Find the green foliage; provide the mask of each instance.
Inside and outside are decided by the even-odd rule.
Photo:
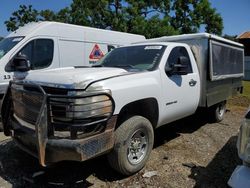
[[[223,26],[223,20],[220,14],[216,12],[216,9],[212,8],[210,3],[209,0],[195,0],[197,1],[194,5],[194,13],[195,19],[201,26],[201,24],[205,25],[206,32],[215,34],[220,35],[222,34]]]
[[[209,0],[174,0],[172,11],[173,11],[175,15],[171,18],[171,23],[173,27],[179,29],[181,33],[194,33],[199,31],[200,27],[200,26],[204,25],[205,27],[206,32],[221,35],[223,28],[223,21],[220,15],[221,14],[216,13],[216,9],[212,8],[210,3]]]
[[[171,21],[171,25],[175,28],[179,29],[181,33],[194,33],[198,31],[200,23],[199,24],[199,20],[196,20],[194,7],[197,2],[193,0],[175,0],[173,4],[172,11],[173,11],[175,15],[172,17]]]
[[[41,18],[39,19],[49,21],[55,21],[57,19],[57,15],[52,11],[47,9],[46,10],[42,10],[40,13]]]
[[[223,22],[221,16],[212,8],[208,0],[126,0],[73,0],[70,6],[63,9],[58,12],[54,12],[50,10],[43,10],[39,12],[30,6],[21,5],[18,11],[14,12],[9,20],[5,22],[8,31],[13,31],[26,23],[33,21],[45,20],[62,22],[113,30],[140,34],[144,35],[148,38],[185,33],[191,33],[198,32],[201,26],[204,25],[207,32],[218,34],[221,34],[223,27]]]
[[[27,23],[31,22],[38,21],[38,15],[39,15],[38,11],[32,8],[32,5],[27,6],[23,5],[20,5],[18,10],[12,13],[12,15],[9,20],[10,21],[5,21],[6,26],[8,31],[13,31],[17,29],[21,26],[25,25]]]
[[[178,34],[179,30],[176,29],[170,25],[170,15],[169,17],[170,9],[170,1],[168,0],[163,1],[161,0],[147,0],[149,1],[140,0],[136,1],[132,0],[127,0],[127,6],[123,8],[127,14],[126,22],[127,28],[127,32],[135,33],[145,35],[147,39],[148,38],[158,37],[166,35],[171,35]]]
[[[243,94],[241,95],[248,97],[250,100],[250,81],[243,81]]]

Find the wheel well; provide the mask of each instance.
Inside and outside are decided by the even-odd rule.
[[[156,127],[158,120],[159,114],[159,110],[157,100],[154,98],[145,98],[147,99],[143,99],[136,101],[134,101],[124,106],[121,110],[118,116],[117,125],[118,126],[123,122],[132,116],[137,115],[143,116],[149,120],[153,126],[154,127]]]

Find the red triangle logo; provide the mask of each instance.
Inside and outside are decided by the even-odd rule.
[[[101,51],[99,46],[96,44],[95,45],[91,52],[89,56],[90,59],[99,59],[103,57],[104,55],[102,51]]]

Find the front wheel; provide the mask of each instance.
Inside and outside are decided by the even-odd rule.
[[[113,151],[108,155],[108,160],[111,167],[120,173],[126,175],[130,175],[135,173],[142,169],[145,165],[148,159],[152,149],[153,145],[154,137],[153,128],[149,120],[141,116],[134,116],[123,122],[116,130],[115,133],[115,143]]]

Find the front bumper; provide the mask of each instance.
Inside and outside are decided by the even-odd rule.
[[[113,116],[108,120],[106,128],[104,132],[88,137],[81,139],[72,140],[68,139],[50,139],[46,138],[44,142],[40,141],[40,145],[35,132],[35,131],[29,129],[24,127],[20,124],[15,122],[12,122],[13,129],[12,134],[13,132],[13,137],[19,147],[25,151],[33,156],[38,158],[41,165],[46,166],[49,164],[65,160],[84,161],[95,157],[107,152],[113,148],[114,144],[114,129],[116,122],[117,117]]]
[[[49,164],[65,160],[84,161],[102,154],[112,149],[114,145],[114,129],[116,124],[117,116],[112,115],[113,112],[105,119],[94,122],[72,126],[71,130],[75,133],[75,129],[80,129],[84,126],[93,126],[96,124],[102,124],[104,128],[100,131],[78,137],[57,137],[50,133],[52,124],[50,120],[49,99],[53,95],[48,95],[40,86],[28,85],[42,91],[42,104],[37,118],[35,123],[29,123],[21,119],[13,112],[15,107],[11,101],[11,84],[4,99],[2,111],[4,132],[6,136],[12,136],[20,148],[32,155],[38,158],[41,165],[46,166]],[[87,95],[83,97],[90,97]],[[114,106],[113,100],[112,102]]]
[[[250,168],[246,166],[242,165],[241,166],[237,166],[233,173],[232,174],[228,182],[228,185],[234,188],[240,188],[249,187],[250,185]]]

